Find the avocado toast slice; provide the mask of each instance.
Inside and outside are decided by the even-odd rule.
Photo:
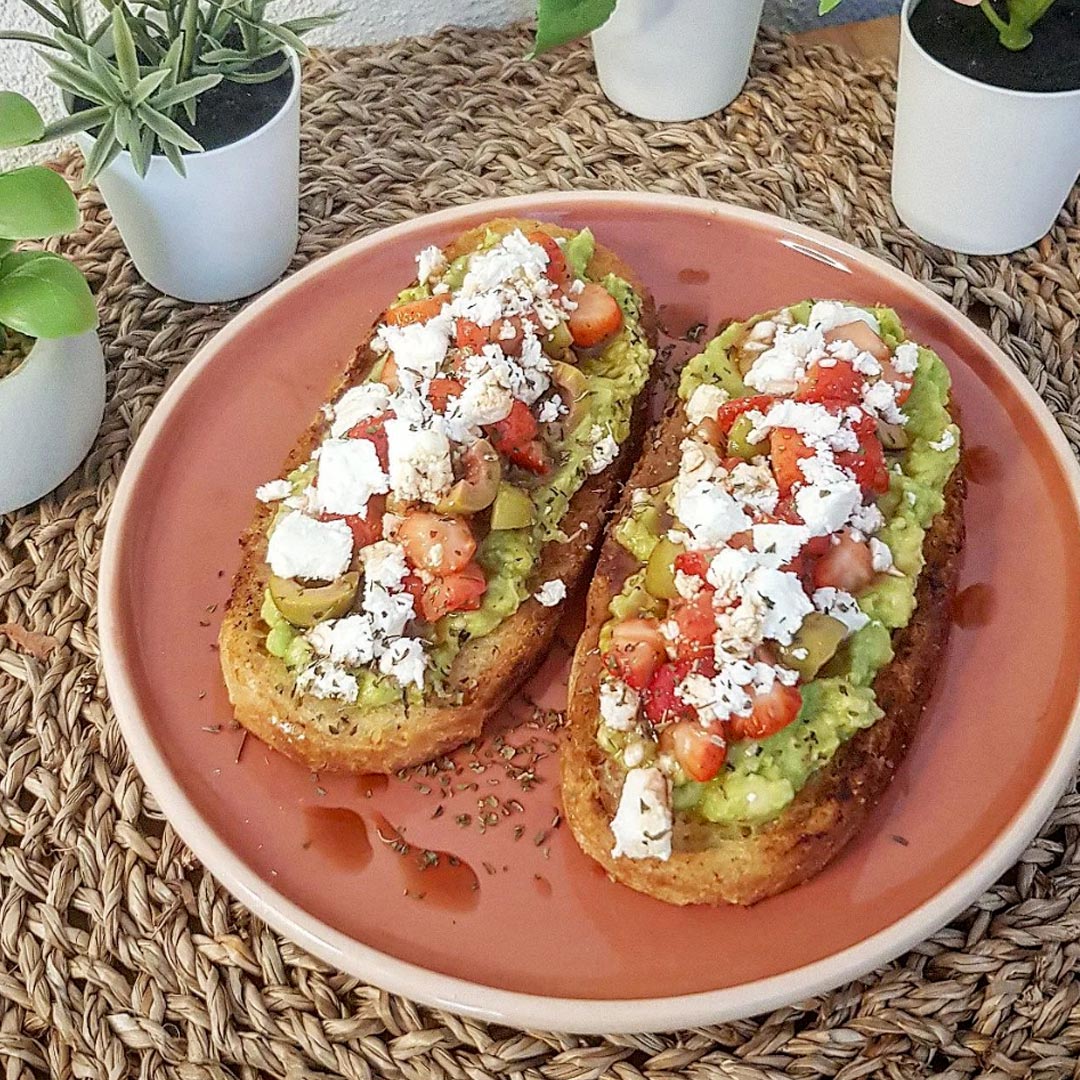
[[[222,668],[237,720],[270,745],[313,768],[385,773],[430,759],[478,735],[483,725],[544,656],[559,620],[559,601],[587,574],[603,524],[641,444],[645,388],[656,353],[654,302],[629,267],[583,232],[522,220],[500,219],[468,231],[444,249],[428,248],[418,256],[419,278],[386,312],[357,352],[324,410],[298,442],[279,477],[259,489],[260,508],[242,541],[243,555],[219,637]]]
[[[804,303],[730,326],[684,369],[678,395],[630,479],[605,543],[588,597],[586,629],[574,657],[561,783],[567,817],[579,845],[617,880],[669,903],[752,903],[808,880],[853,837],[887,786],[911,741],[941,665],[963,537],[959,431],[950,413],[948,373],[937,355],[908,341],[894,311],[832,302]]]

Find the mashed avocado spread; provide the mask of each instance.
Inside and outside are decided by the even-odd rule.
[[[438,692],[457,653],[467,641],[489,635],[530,596],[534,568],[543,544],[567,540],[559,529],[571,501],[587,477],[597,443],[611,436],[620,445],[628,435],[634,401],[646,383],[654,354],[640,321],[640,301],[627,282],[611,273],[598,280],[587,271],[595,253],[592,233],[586,229],[572,236],[562,249],[574,278],[599,281],[616,300],[623,311],[623,329],[595,356],[582,356],[575,367],[585,377],[584,416],[559,447],[550,472],[528,492],[534,506],[534,524],[524,528],[492,530],[480,541],[475,558],[483,570],[487,584],[479,609],[445,615],[432,626],[424,693],[412,685],[406,692],[409,699],[418,703],[431,691]],[[266,640],[267,650],[296,671],[311,662],[311,647],[299,631],[284,618],[267,591],[261,615],[270,629]],[[401,700],[403,692],[398,683],[368,668],[356,668],[359,708],[371,708]],[[472,255],[461,256],[442,273],[441,280],[454,289],[461,287]],[[311,484],[315,470],[310,464],[288,476],[295,495]],[[426,283],[401,292],[394,304],[426,299],[433,294]],[[477,252],[487,251],[499,242],[501,235],[490,230]]]
[[[674,809],[737,827],[754,826],[775,817],[794,797],[814,771],[827,764],[842,744],[882,716],[871,687],[876,675],[892,658],[891,632],[906,625],[914,612],[916,582],[924,564],[923,539],[933,519],[943,510],[945,485],[959,460],[959,433],[947,410],[950,379],[944,364],[932,350],[920,347],[912,391],[902,407],[909,443],[889,472],[889,489],[877,501],[886,523],[876,536],[890,548],[897,575],[880,575],[857,599],[870,622],[850,636],[817,678],[801,686],[802,707],[795,721],[762,741],[746,739],[729,744],[725,765],[714,779],[703,783],[676,776],[672,798]],[[730,326],[685,366],[678,394],[686,402],[701,383],[719,385],[735,398],[754,394],[744,383],[728,351],[755,323],[768,315]],[[663,533],[661,510],[666,501],[669,485],[654,490],[615,529],[616,538],[643,566]],[[644,589],[644,569],[631,575],[611,604],[612,619],[601,634],[601,651],[605,651],[612,624],[636,614],[650,614],[657,603]],[[879,322],[883,339],[892,350],[906,338],[895,311],[877,306],[870,309]],[[621,734],[601,724],[598,740],[608,752],[621,757],[623,742]],[[808,302],[789,309],[795,322],[806,324],[811,306]]]

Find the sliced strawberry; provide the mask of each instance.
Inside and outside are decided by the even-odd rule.
[[[365,547],[382,539],[382,528],[385,511],[386,499],[384,495],[374,495],[369,500],[364,514],[345,515],[326,513],[318,515],[321,521],[342,520],[348,525],[353,534],[354,542],[357,549]]]
[[[563,290],[568,286],[570,277],[567,261],[562,249],[553,237],[540,230],[534,230],[526,235],[527,240],[543,248],[548,255],[548,264],[544,274],[558,287]]]
[[[829,366],[824,366],[819,362],[812,364],[807,373],[806,380],[801,384],[796,393],[796,400],[810,402],[826,402],[846,404],[855,404],[861,400],[864,378],[848,361],[837,360]]]
[[[813,583],[815,588],[831,587],[856,595],[874,580],[875,574],[872,564],[872,555],[866,542],[854,539],[848,531],[838,536],[828,549],[815,563],[813,571]]]
[[[745,717],[733,716],[729,722],[729,734],[732,739],[764,739],[786,727],[797,718],[802,704],[801,693],[797,687],[784,685],[777,680],[768,691],[754,695],[751,715]]]
[[[713,649],[713,640],[717,624],[712,602],[715,589],[703,588],[694,599],[672,601],[669,617],[676,623],[679,632],[675,644],[678,657],[684,660],[692,660],[699,657],[712,655]]]
[[[890,349],[868,324],[860,320],[834,327],[823,334],[826,344],[841,341],[848,341],[855,345],[859,350],[870,354],[882,364],[890,359]]]
[[[676,571],[681,571],[687,575],[705,578],[711,561],[711,553],[703,551],[684,551],[675,556],[674,567]]]
[[[497,320],[491,325],[489,340],[493,343],[498,345],[507,356],[520,356],[524,339],[524,322],[521,316],[514,316]]]
[[[657,668],[666,657],[666,644],[655,619],[631,618],[616,624],[612,629],[611,644],[605,659],[609,668],[631,687],[638,690],[645,689]]]
[[[585,284],[583,291],[574,297],[577,306],[569,317],[568,326],[575,345],[587,349],[596,348],[617,334],[622,327],[623,319],[622,311],[614,297],[601,285],[590,282]]]
[[[489,341],[489,329],[482,327],[470,320],[462,318],[458,318],[455,323],[455,345],[460,349],[478,354]]]
[[[413,567],[427,570],[439,576],[446,576],[462,571],[471,560],[476,550],[476,540],[467,521],[463,518],[441,515],[426,511],[409,511],[397,526],[397,539],[404,549],[406,558]]]
[[[464,390],[463,384],[456,379],[442,378],[435,378],[429,382],[428,396],[434,410],[441,413],[445,411],[450,398],[459,396]]]
[[[417,604],[417,611],[427,622],[434,622],[445,615],[455,612],[477,610],[481,605],[487,582],[482,569],[476,562],[470,562],[458,572],[439,577],[422,589]]]
[[[373,443],[381,466],[385,470],[388,464],[388,440],[385,430],[385,421],[393,416],[388,413],[361,421],[355,425],[347,432],[346,437],[352,439],[363,439]]]
[[[515,400],[508,416],[487,428],[492,443],[496,450],[514,463],[537,473],[544,473],[548,467],[547,453],[543,445],[537,438],[539,425],[529,408],[521,400]]]
[[[687,775],[699,782],[706,782],[715,778],[726,761],[727,751],[726,741],[718,726],[706,728],[695,720],[682,720],[670,725],[660,733],[660,749],[671,753]]]
[[[737,418],[746,412],[753,410],[766,412],[774,402],[775,398],[769,395],[753,395],[746,397],[735,398],[723,404],[717,412],[716,421],[719,428],[726,436]],[[743,459],[735,459],[737,463]]]
[[[814,456],[814,451],[808,447],[799,433],[791,428],[774,428],[770,434],[770,457],[773,470],[781,496],[788,496],[794,486],[805,479],[798,464],[800,460]]]
[[[689,673],[691,666],[687,661],[663,662],[655,671],[642,693],[643,706],[647,717],[652,723],[657,725],[677,718],[691,718],[696,714],[692,706],[682,701],[675,693],[675,689]]]
[[[860,435],[860,443],[858,451],[841,451],[835,453],[836,464],[852,472],[865,493],[882,494],[889,489],[889,476],[883,446],[876,434]]]
[[[383,316],[383,322],[389,325],[402,326],[426,322],[440,313],[444,303],[440,297],[431,297],[408,302],[387,309]]]
[[[890,358],[882,362],[882,371],[881,378],[893,385],[897,405],[902,406],[909,399],[912,389],[913,383],[911,375],[903,375],[897,372]]]

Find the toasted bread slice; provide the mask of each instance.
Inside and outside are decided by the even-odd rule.
[[[296,693],[293,677],[283,661],[267,653],[260,609],[271,571],[266,564],[267,532],[274,508],[261,505],[242,540],[242,557],[219,636],[222,669],[237,721],[267,744],[314,769],[387,773],[431,759],[478,735],[483,726],[544,657],[562,612],[529,598],[490,634],[467,643],[457,655],[449,672],[446,697],[419,704],[396,703],[372,709]],[[550,542],[543,548],[532,578],[538,584],[558,577],[572,593],[593,564],[604,521],[640,449],[647,390],[639,396],[629,436],[613,463],[598,475],[589,477],[573,498],[561,526],[569,542]],[[651,348],[656,348],[656,315],[652,298],[635,273],[612,252],[598,245],[587,272],[594,281],[611,272],[627,281],[642,300],[641,323]],[[526,231],[538,228],[557,238],[575,235],[557,226],[516,219],[500,219],[466,232],[444,250],[449,261],[477,249],[489,229],[504,235],[516,228]],[[368,340],[359,347],[330,399],[365,379],[377,359]],[[288,471],[306,462],[324,432],[325,422],[320,416],[300,440],[285,465]]]
[[[671,904],[751,904],[800,884],[817,874],[852,838],[881,797],[904,756],[933,688],[948,635],[964,530],[963,513],[964,480],[958,467],[946,487],[944,511],[936,517],[924,540],[925,567],[917,586],[917,610],[907,626],[893,634],[894,659],[877,675],[873,688],[884,716],[846,742],[827,765],[815,773],[778,817],[751,832],[676,813],[671,856],[668,860],[613,858],[610,822],[616,810],[625,772],[616,760],[606,755],[597,743],[598,687],[603,668],[598,646],[601,628],[610,616],[608,605],[626,578],[627,554],[611,534],[606,541],[588,595],[585,631],[576,650],[569,688],[567,741],[562,755],[562,795],[567,818],[579,845],[617,881]],[[628,512],[633,492],[672,477],[687,420],[681,403],[672,408],[636,467],[613,520]]]

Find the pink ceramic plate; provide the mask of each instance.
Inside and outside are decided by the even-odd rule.
[[[189,365],[157,407],[125,470],[106,538],[101,587],[102,644],[111,697],[137,765],[182,838],[238,898],[269,923],[327,961],[391,990],[446,1009],[521,1026],[587,1032],[666,1030],[750,1014],[802,998],[862,974],[904,951],[953,917],[1013,862],[1053,807],[1078,758],[1080,651],[1069,645],[1068,628],[1080,619],[1080,484],[1068,446],[1039,399],[1002,353],[949,306],[897,270],[821,234],[752,211],[670,196],[595,193],[542,195],[474,205],[421,218],[344,247],[282,283],[239,315]],[[656,294],[664,323],[675,333],[815,295],[895,305],[912,335],[939,350],[952,371],[964,429],[970,491],[961,599],[938,690],[909,758],[859,840],[813,882],[751,909],[673,909],[609,882],[578,850],[557,816],[557,737],[531,719],[532,705],[519,700],[482,746],[457,756],[457,775],[394,779],[381,791],[346,777],[314,776],[233,729],[213,647],[256,484],[272,476],[375,316],[414,272],[413,253],[494,216],[508,213],[584,227],[637,268]],[[380,814],[418,846],[455,852],[477,877],[479,892],[469,889],[467,867],[453,880],[416,878],[409,862],[380,840]],[[566,648],[559,647],[526,695],[555,708],[563,703]],[[524,792],[521,772],[531,768],[538,780]]]

